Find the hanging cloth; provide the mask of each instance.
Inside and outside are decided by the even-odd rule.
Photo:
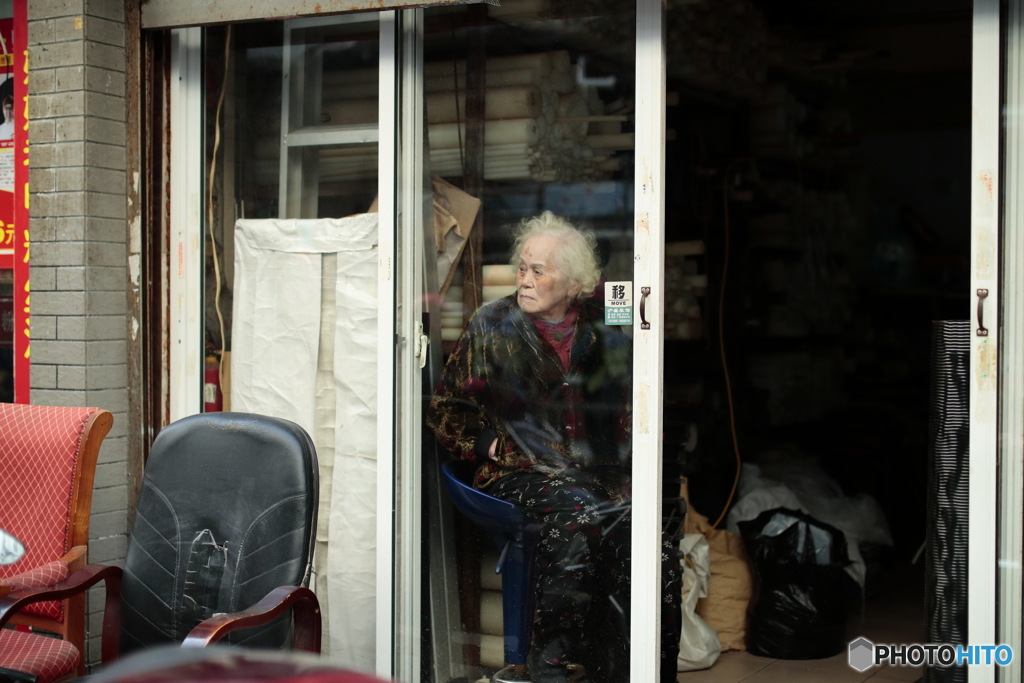
[[[366,671],[375,667],[377,312],[377,214],[368,213],[337,219],[243,219],[236,222],[230,401],[233,410],[266,414],[293,420],[309,432],[316,446],[320,470],[320,504],[314,560],[315,587],[323,614],[323,651],[339,664]]]

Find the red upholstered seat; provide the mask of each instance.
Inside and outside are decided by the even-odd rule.
[[[0,631],[0,652],[2,652],[2,667],[35,675],[40,683],[56,680],[69,672],[77,671],[82,657],[77,648],[66,640],[5,629]]]
[[[0,512],[0,529],[16,537],[26,549],[24,557],[12,565],[0,566],[0,593],[54,585],[85,564],[94,473],[100,445],[112,425],[112,415],[107,411],[90,407],[61,407],[0,403]],[[73,663],[72,673],[85,674],[81,653],[84,649],[84,599],[74,598],[28,605],[11,618],[11,623],[22,624],[57,634],[59,639],[4,630],[0,635],[0,667],[35,673],[41,683],[53,678],[45,673]]]

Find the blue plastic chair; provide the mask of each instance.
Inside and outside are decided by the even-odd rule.
[[[443,479],[455,507],[488,534],[499,550],[496,572],[502,576],[502,590],[504,657],[506,666],[493,677],[493,681],[527,681],[527,658],[531,642],[534,602],[533,557],[539,533],[539,525],[530,520],[522,508],[472,487],[472,480],[477,463],[466,461],[448,462],[442,466]]]

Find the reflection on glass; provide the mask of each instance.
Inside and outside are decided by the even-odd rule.
[[[434,681],[449,675],[496,675],[491,680],[629,680],[631,330],[605,321],[605,283],[632,280],[635,16],[620,3],[588,2],[585,7],[539,2],[427,11],[424,75],[431,174],[481,203],[466,221],[437,225],[437,282],[427,284],[440,301],[434,322],[441,330],[443,365],[425,414],[430,437],[424,451],[440,463],[460,461],[450,472],[464,484],[517,507],[529,521],[524,550],[532,573],[526,586],[513,586],[508,563],[497,578],[493,566],[518,552],[479,533],[489,515],[443,517],[444,500],[429,500],[440,520],[431,540],[433,563],[458,567],[459,584],[432,591],[434,626],[456,590],[461,624],[449,624],[447,634],[433,632]],[[677,553],[665,552],[664,668],[668,680],[675,680],[680,577]],[[527,620],[525,642],[519,642],[509,613]],[[449,543],[445,523],[453,527],[458,543]],[[454,652],[454,662],[443,662],[444,652]]]
[[[527,664],[533,680],[565,680],[585,669],[588,676],[601,680],[628,680],[629,534],[629,454],[630,340],[620,329],[604,324],[602,307],[592,298],[600,276],[595,238],[549,212],[524,222],[516,236],[513,254],[515,292],[478,309],[449,357],[427,418],[443,448],[460,459],[479,462],[472,483],[493,496],[521,507],[540,528],[533,552],[535,594],[532,641]]]

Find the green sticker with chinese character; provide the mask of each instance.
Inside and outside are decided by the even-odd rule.
[[[619,281],[617,282],[606,282],[604,286],[604,311],[605,323],[609,325],[633,325],[633,308],[632,281]]]

